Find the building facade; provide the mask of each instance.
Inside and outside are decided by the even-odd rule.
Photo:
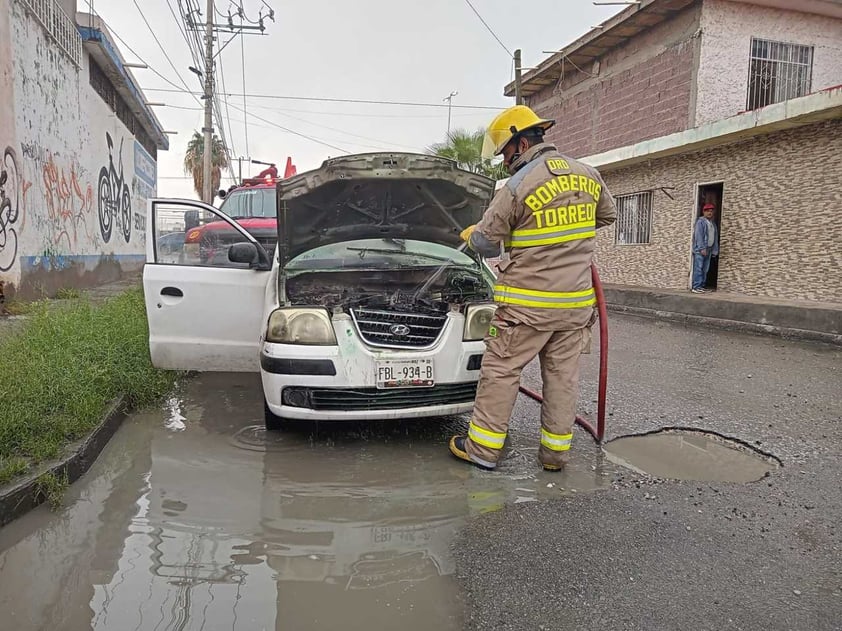
[[[59,288],[90,286],[118,278],[124,273],[142,268],[145,258],[145,200],[155,195],[157,151],[169,148],[167,139],[105,26],[94,16],[74,13],[74,0],[0,0],[0,150],[2,157],[0,196],[0,276],[6,296],[35,297],[54,294]]]
[[[617,226],[599,235],[597,260],[604,280],[610,283],[670,289],[687,289],[690,283],[692,226],[706,201],[716,205],[722,247],[708,277],[708,285],[724,291],[778,298],[842,303],[842,228],[836,220],[842,211],[842,92],[835,87],[842,85],[842,2],[827,0],[788,2],[781,0],[646,0],[609,20],[547,60],[523,79],[525,101],[541,115],[558,120],[548,137],[561,151],[599,167],[618,202]]]

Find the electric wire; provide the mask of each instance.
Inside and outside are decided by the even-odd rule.
[[[513,54],[506,46],[497,35],[474,6],[470,0],[465,0],[465,1],[482,23],[489,32],[505,51],[513,58],[514,56]]]
[[[231,102],[230,106],[235,109],[251,117],[264,122],[286,132],[306,139],[318,144],[349,154],[353,153],[353,152],[319,139],[281,125],[275,122],[246,111]]]
[[[380,105],[414,107],[447,108],[447,104],[418,102],[362,99],[320,97],[311,97],[254,93],[247,93],[248,98],[255,98],[302,101]],[[460,105],[453,104],[452,109],[485,110],[499,111],[502,106]],[[161,88],[149,88],[148,91],[171,93],[176,92],[184,92],[194,94],[201,94],[201,93],[180,88],[177,90]],[[244,93],[228,92],[223,96],[230,97],[241,97]]]
[[[189,90],[189,87],[184,79],[181,75],[155,33],[146,17],[137,0],[132,0],[147,28],[169,64],[185,88]]]

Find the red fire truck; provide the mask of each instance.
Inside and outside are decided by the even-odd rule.
[[[270,254],[274,253],[277,242],[277,212],[276,185],[280,179],[276,166],[272,164],[255,177],[243,179],[242,183],[228,190],[220,192],[223,201],[219,209],[239,224],[257,240]],[[227,223],[210,218],[209,223],[201,223],[198,217],[193,217],[193,225],[187,225],[184,243],[186,249],[198,248],[200,262],[207,264],[226,264],[227,248],[238,236]],[[284,176],[286,178],[296,174],[296,168],[288,158]]]

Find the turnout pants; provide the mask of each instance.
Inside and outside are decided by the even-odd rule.
[[[561,466],[565,464],[571,444],[578,390],[579,360],[581,352],[589,352],[590,340],[590,327],[567,331],[541,331],[524,324],[512,324],[496,320],[486,341],[486,352],[483,359],[473,417],[470,423],[466,451],[472,460],[485,467],[495,467],[504,446],[510,418],[518,391],[522,369],[537,356],[540,360],[544,399],[541,409],[541,435],[539,458],[542,464]]]

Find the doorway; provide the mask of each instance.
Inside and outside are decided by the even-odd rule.
[[[724,182],[715,182],[713,183],[697,184],[696,205],[693,221],[694,226],[698,218],[702,216],[702,210],[706,204],[712,204],[714,207],[714,212],[713,221],[716,226],[717,234],[717,239],[721,245],[721,228],[722,204],[724,189]],[[717,289],[721,252],[720,256],[712,257],[709,269],[704,286],[708,289],[713,290]]]

